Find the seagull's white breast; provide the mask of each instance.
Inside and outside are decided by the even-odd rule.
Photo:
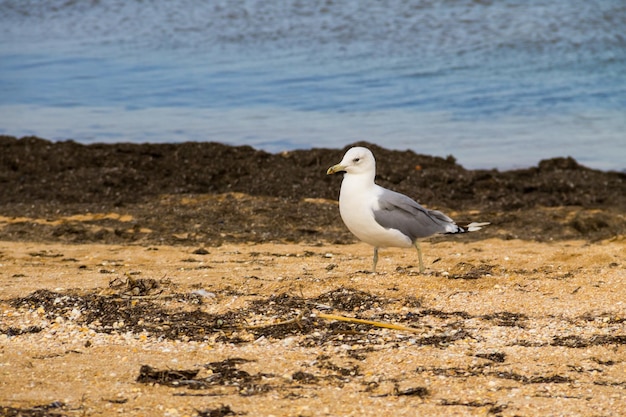
[[[378,196],[382,193],[383,189],[374,183],[364,181],[359,175],[350,175],[346,174],[342,182],[339,200],[339,206],[342,219],[349,230],[359,239],[375,247],[411,247],[413,243],[410,238],[399,231],[395,229],[387,229],[379,225],[376,221],[374,215],[374,211],[379,209]]]

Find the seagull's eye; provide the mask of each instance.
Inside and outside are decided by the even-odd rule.
[[[360,158],[356,157],[358,158],[354,158],[353,161],[354,163],[358,163],[360,160]]]

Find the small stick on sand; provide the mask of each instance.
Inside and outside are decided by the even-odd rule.
[[[347,317],[339,315],[321,313],[317,313],[316,317],[328,320],[333,320],[349,322],[359,324],[364,324],[373,326],[378,327],[391,329],[395,330],[411,332],[416,333],[421,331],[418,329],[396,324],[381,322],[362,319]]]

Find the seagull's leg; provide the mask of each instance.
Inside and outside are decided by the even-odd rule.
[[[378,247],[374,247],[373,262],[373,273],[376,273],[376,268],[378,260]]]
[[[418,253],[420,274],[421,273],[424,273],[425,268],[423,262],[422,256],[422,252],[420,244],[418,240],[416,240],[414,244]]]

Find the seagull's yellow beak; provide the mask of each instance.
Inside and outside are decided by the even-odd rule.
[[[336,164],[338,165],[331,166],[327,171],[327,175],[331,175],[336,173],[338,172],[345,171],[345,166],[344,166],[340,164]]]

